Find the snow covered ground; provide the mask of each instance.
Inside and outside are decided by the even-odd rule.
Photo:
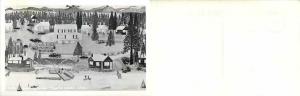
[[[36,74],[33,72],[11,72],[9,76],[5,78],[6,80],[6,90],[9,91],[16,91],[19,83],[24,91],[42,91],[40,90],[46,91],[55,90],[53,91],[72,90],[99,90],[97,91],[106,90],[145,90],[141,88],[140,88],[142,81],[146,79],[145,78],[146,73],[141,71],[134,71],[126,73],[122,73],[120,72],[122,75],[122,79],[118,79],[116,73],[116,71],[112,72],[102,72],[86,71],[82,71],[78,73],[74,73],[75,76],[74,79],[68,81],[58,80],[48,80],[36,79],[36,77],[40,76],[44,76],[55,77],[58,75],[54,74],[48,74],[48,71],[45,70]],[[84,80],[84,75],[89,75],[91,79],[92,80]],[[39,86],[36,88],[31,88],[29,87],[35,85]]]
[[[5,78],[5,84],[6,90],[11,91],[16,91],[19,83],[24,91],[33,91],[38,90],[38,91],[42,90],[47,91],[53,90],[57,91],[64,90],[145,90],[141,88],[140,89],[142,81],[146,79],[145,78],[146,72],[133,70],[132,72],[124,73],[120,72],[122,75],[122,79],[117,78],[116,71],[110,72],[102,72],[90,71],[88,67],[88,63],[87,60],[80,60],[79,62],[69,65],[58,65],[56,66],[52,64],[46,65],[42,65],[38,64],[32,66],[36,69],[39,69],[38,74],[35,74],[35,72],[11,72],[9,76]],[[129,57],[129,53],[121,54],[120,53],[123,49],[124,45],[123,43],[124,35],[115,35],[115,45],[111,46],[106,46],[106,43],[101,44],[97,44],[96,42],[91,40],[90,36],[83,34],[83,39],[79,41],[85,53],[101,54],[106,53],[110,53],[108,54],[114,53],[114,55],[110,55],[114,62],[114,70],[120,70],[124,65],[121,60],[122,57]],[[85,69],[89,71],[85,71],[79,70],[79,73],[73,72],[75,76],[74,79],[67,81],[60,80],[56,80],[36,79],[36,77],[60,77],[56,74],[49,74],[48,70],[54,68],[79,69]],[[22,40],[23,44],[28,44],[32,41],[29,39],[40,38],[40,35],[30,33],[25,27],[15,32],[6,32],[5,36],[6,42],[6,46],[8,41],[11,36],[13,40],[20,39]],[[55,53],[66,54],[73,54],[76,44],[55,44],[56,48]],[[33,58],[35,51],[30,48],[26,49],[27,56]],[[100,35],[98,39],[107,41],[107,35]],[[92,80],[84,80],[85,75],[89,75]],[[35,88],[30,87],[35,85],[39,87]]]

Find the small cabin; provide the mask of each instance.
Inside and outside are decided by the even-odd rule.
[[[96,54],[92,55],[88,60],[89,66],[91,68],[96,68],[100,70],[98,71],[112,71],[113,69],[113,60],[108,56],[107,56],[100,54]]]

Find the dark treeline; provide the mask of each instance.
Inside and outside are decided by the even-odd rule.
[[[50,25],[59,24],[74,24],[76,23],[76,19],[79,13],[82,19],[82,24],[85,25],[90,25],[95,22],[93,20],[94,13],[95,14],[97,14],[97,18],[98,18],[97,22],[98,26],[100,24],[108,25],[109,27],[110,17],[111,13],[93,12],[89,11],[75,10],[67,11],[69,10],[58,10],[52,11],[54,10],[48,11],[43,11],[25,10],[21,10],[17,11],[13,11],[5,14],[5,19],[7,23],[9,22],[13,22],[17,20],[19,20],[21,24],[22,22],[23,24],[25,20],[31,21],[33,15],[36,19],[36,22],[41,22],[46,21],[50,23]],[[113,11],[113,15],[117,15],[116,16],[117,25],[128,25],[129,21],[129,15],[130,13],[114,12]],[[138,14],[141,24],[145,25],[145,13],[132,13],[130,14]]]

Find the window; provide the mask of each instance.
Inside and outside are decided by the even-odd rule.
[[[78,39],[78,38],[76,34],[76,39]]]
[[[73,38],[74,40],[74,36],[73,34]]]
[[[74,32],[76,32],[76,29],[74,29]]]
[[[59,34],[59,30],[58,28],[58,32]]]
[[[65,38],[66,40],[66,36],[65,34]]]
[[[100,62],[96,62],[96,66],[100,66]]]
[[[30,61],[28,61],[25,63],[30,64]]]
[[[110,66],[109,62],[105,62],[104,65],[105,66]]]
[[[90,61],[89,64],[92,65],[93,65],[93,61]]]
[[[58,36],[57,34],[57,38],[58,40]]]
[[[110,69],[111,68],[110,63],[111,62],[104,62],[104,64],[103,68],[106,69]]]

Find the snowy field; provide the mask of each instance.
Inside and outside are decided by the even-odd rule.
[[[91,71],[88,67],[88,60],[80,60],[79,62],[69,65],[43,65],[37,64],[32,66],[36,69],[39,69],[38,74],[35,74],[35,71],[31,72],[11,72],[9,76],[4,78],[6,82],[5,84],[6,90],[11,91],[16,91],[19,83],[24,91],[48,91],[55,90],[53,91],[68,90],[95,90],[99,91],[104,90],[145,90],[141,88],[140,89],[142,81],[146,79],[145,78],[146,73],[142,71],[136,71],[134,70],[128,73],[124,73],[120,72],[122,75],[122,79],[117,78],[116,71],[110,72],[101,72]],[[115,45],[111,46],[106,46],[106,43],[98,44],[90,39],[92,38],[86,34],[83,34],[82,40],[79,41],[83,49],[84,53],[103,54],[103,53],[114,54],[110,56],[113,60],[115,70],[121,70],[124,65],[121,60],[122,57],[129,57],[129,53],[121,54],[120,53],[123,49],[124,45],[123,41],[125,37],[124,35],[119,35],[115,34]],[[22,40],[23,44],[28,44],[31,42],[30,39],[40,38],[42,36],[35,34],[30,33],[32,32],[27,31],[25,26],[15,32],[6,32],[5,36],[6,44],[7,45],[9,39],[11,36],[13,40],[20,39]],[[76,76],[72,80],[66,81],[60,80],[56,80],[36,79],[36,77],[54,77],[58,78],[59,76],[56,74],[49,74],[49,70],[54,68],[62,68],[78,70],[75,72],[71,72]],[[56,48],[55,53],[64,54],[73,54],[76,44],[55,44]],[[35,51],[30,48],[26,49],[27,56],[33,58]],[[106,41],[108,36],[103,34],[99,34],[99,40],[103,40]],[[84,80],[84,75],[88,75],[92,80]],[[31,88],[31,86],[39,86],[36,88]]]
[[[145,72],[139,71],[134,71],[126,73],[122,73],[120,72],[122,75],[122,79],[118,79],[115,71],[113,72],[102,72],[86,71],[82,71],[78,73],[74,73],[75,76],[74,79],[68,81],[58,80],[48,80],[36,79],[36,77],[41,76],[57,77],[57,75],[55,74],[48,74],[48,71],[45,70],[44,72],[38,72],[40,73],[36,74],[33,72],[11,72],[9,76],[5,78],[6,80],[6,90],[9,91],[16,91],[19,83],[24,91],[49,91],[54,90],[52,91],[75,90],[99,90],[97,91],[106,90],[145,90],[141,88],[140,88],[142,81],[145,80]],[[89,75],[91,79],[92,80],[84,80],[84,75]],[[36,88],[30,88],[30,86],[34,86],[33,85],[39,86]]]

